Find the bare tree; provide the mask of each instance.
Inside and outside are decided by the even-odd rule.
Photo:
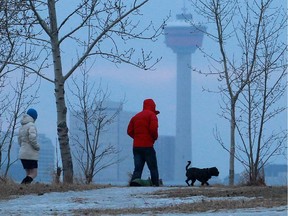
[[[26,68],[54,84],[55,88],[55,98],[57,114],[57,130],[63,169],[63,179],[65,183],[73,183],[73,166],[70,148],[67,121],[67,109],[65,99],[65,82],[78,68],[82,64],[89,58],[94,58],[98,57],[106,59],[116,64],[121,63],[126,63],[146,70],[151,68],[159,59],[153,61],[151,52],[146,53],[143,49],[135,50],[134,46],[129,47],[129,42],[135,40],[147,40],[154,41],[162,32],[164,23],[156,28],[150,23],[143,27],[141,20],[142,16],[139,9],[146,4],[149,0],[130,0],[126,1],[118,0],[83,0],[75,2],[67,2],[62,0],[56,1],[57,0],[38,1],[28,0],[23,3],[34,20],[26,25],[32,30],[40,34],[36,34],[26,37],[27,43],[32,45],[39,50],[38,54],[44,61],[37,61]],[[68,58],[75,58],[69,68],[67,63],[63,65],[65,52],[69,54]],[[50,67],[53,67],[54,74],[49,74]],[[71,53],[71,46],[75,50],[75,54]],[[57,10],[62,11],[58,15]]]
[[[244,154],[244,159],[240,154],[236,154],[236,158],[240,160],[245,167],[249,175],[248,184],[256,185],[260,183],[265,183],[265,178],[260,175],[262,170],[270,158],[283,153],[287,142],[287,129],[279,128],[273,126],[273,130],[270,129],[273,123],[277,125],[277,117],[281,113],[287,110],[287,106],[278,102],[285,95],[287,87],[286,79],[287,77],[287,64],[285,54],[287,51],[287,44],[280,38],[281,34],[285,34],[285,27],[287,27],[287,18],[281,8],[272,8],[272,1],[265,1],[252,8],[246,1],[246,13],[242,14],[241,18],[242,22],[238,25],[243,35],[238,37],[238,41],[245,53],[243,61],[243,67],[249,64],[249,53],[251,53],[251,40],[249,36],[245,36],[251,34],[255,25],[251,16],[253,14],[260,17],[258,21],[259,31],[259,45],[257,50],[256,63],[254,69],[259,75],[252,81],[249,80],[239,98],[237,118],[236,125],[240,140],[239,145],[235,147]]]
[[[38,79],[36,78],[32,84],[26,81],[28,79],[27,75],[24,70],[21,75],[20,79],[16,78],[15,83],[10,83],[10,92],[6,86],[6,90],[2,91],[2,97],[4,94],[5,98],[3,102],[4,106],[1,107],[2,116],[1,114],[2,121],[5,125],[5,131],[1,127],[0,142],[0,171],[4,163],[7,166],[4,169],[4,177],[8,177],[9,167],[16,161],[11,159],[11,150],[14,143],[15,145],[15,139],[14,139],[17,134],[17,132],[19,121],[18,121],[23,112],[37,100],[37,96],[39,85],[37,85]],[[28,93],[32,89],[34,90],[32,95]]]
[[[219,46],[220,57],[216,58],[212,53],[208,54],[219,66],[213,65],[213,69],[209,74],[218,76],[218,80],[223,84],[219,88],[223,101],[222,112],[221,116],[229,120],[230,124],[230,148],[226,147],[218,133],[216,137],[221,144],[230,154],[229,182],[230,186],[234,184],[234,170],[236,154],[236,132],[239,131],[240,121],[252,124],[252,119],[247,115],[240,115],[239,119],[236,114],[246,111],[238,107],[238,103],[242,104],[245,98],[249,98],[249,107],[258,103],[257,107],[258,111],[262,110],[261,117],[262,121],[270,115],[266,110],[266,104],[258,108],[260,96],[264,97],[260,100],[264,103],[266,95],[262,93],[263,88],[257,88],[252,90],[257,94],[257,103],[255,98],[251,101],[252,98],[251,91],[247,90],[253,86],[259,85],[259,80],[263,84],[264,80],[275,81],[273,77],[263,75],[268,71],[274,71],[282,67],[283,73],[279,77],[282,83],[286,73],[285,63],[281,61],[287,46],[281,47],[278,53],[270,49],[273,47],[270,43],[274,40],[278,40],[283,29],[286,18],[285,14],[269,10],[273,0],[247,1],[240,3],[235,0],[198,0],[195,4],[199,14],[203,15],[211,22],[215,24],[216,30],[216,34],[205,32],[209,37],[216,41]],[[251,160],[254,154],[252,147],[246,152],[250,161],[248,166],[250,171],[255,174],[253,170],[257,167],[257,172],[259,172],[259,163],[263,158],[260,157],[260,148],[268,145],[263,143],[264,131],[264,122],[259,125],[254,125],[254,131],[257,127],[258,132],[253,135],[258,134],[258,146],[255,160]],[[283,89],[278,93],[279,88],[271,88],[273,94],[279,94],[278,100],[283,94]],[[268,24],[271,21],[278,26],[270,31]],[[228,46],[239,47],[238,53],[231,51]],[[270,64],[263,65],[273,54],[275,59],[270,59]],[[273,19],[280,19],[280,23],[274,22]],[[245,146],[238,146],[238,150],[245,148]],[[240,137],[243,142],[243,134],[239,133]],[[266,47],[266,53],[262,52],[264,47]],[[250,128],[250,139],[251,137],[252,128]],[[238,44],[234,42],[238,40]],[[277,63],[277,68],[274,67]],[[238,100],[241,96],[241,101]],[[237,14],[241,16],[234,16]]]
[[[13,57],[15,50],[15,37],[13,36],[13,32],[10,27],[10,22],[11,18],[15,17],[15,10],[11,10],[11,5],[7,1],[1,0],[0,3],[0,36],[1,34],[0,41],[0,49],[1,53],[0,60],[1,64],[0,65],[0,81],[2,82],[1,86],[3,86],[3,80],[8,72],[9,71],[4,71],[6,70],[7,62]]]
[[[7,74],[11,72],[16,71],[20,68],[27,65],[28,62],[35,61],[38,55],[35,56],[33,51],[27,42],[22,36],[30,38],[34,33],[30,29],[28,23],[32,22],[27,14],[27,9],[23,1],[19,0],[0,0],[0,49],[1,53],[0,60],[0,80],[2,84]]]
[[[21,35],[29,36],[27,28],[22,28],[29,22],[29,18],[26,13],[25,7],[23,7],[23,1],[19,0],[13,0],[9,1],[5,0],[0,0],[0,50],[1,54],[0,59],[0,102],[1,100],[0,109],[1,116],[0,135],[0,169],[4,168],[2,164],[6,163],[6,167],[3,172],[5,177],[7,177],[9,169],[12,163],[10,156],[12,146],[17,127],[18,118],[23,111],[30,105],[31,105],[36,98],[37,90],[28,98],[27,91],[33,87],[38,88],[34,86],[38,79],[27,82],[28,74],[25,68],[28,62],[35,61],[35,56],[33,56],[33,51],[29,45],[23,39]],[[17,77],[16,73],[20,73]],[[14,72],[14,74],[10,76]]]
[[[100,171],[118,162],[119,162],[117,156],[119,152],[114,144],[105,142],[102,138],[108,128],[115,120],[122,106],[111,112],[109,107],[107,107],[109,99],[108,91],[102,89],[101,84],[95,89],[96,85],[90,79],[87,70],[83,69],[82,72],[82,79],[80,82],[74,77],[72,78],[73,84],[70,89],[73,96],[70,101],[74,101],[74,103],[68,103],[71,110],[71,115],[73,119],[72,123],[74,126],[74,133],[70,135],[73,146],[73,155],[77,162],[77,163],[85,177],[85,182],[88,184],[93,182],[93,177]]]

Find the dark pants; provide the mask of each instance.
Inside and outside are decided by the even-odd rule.
[[[148,148],[136,147],[138,148],[133,148],[134,162],[134,170],[131,181],[138,178],[141,179],[142,173],[145,163],[146,162],[148,167],[150,171],[152,184],[156,186],[159,186],[159,176],[157,162],[156,153],[153,147]]]

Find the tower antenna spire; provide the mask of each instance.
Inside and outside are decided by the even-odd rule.
[[[182,13],[176,15],[176,17],[178,20],[182,20],[186,21],[190,20],[191,22],[193,19],[193,17],[191,13],[189,13],[189,11],[187,7],[186,6],[186,0],[183,0],[183,7],[181,9]]]
[[[183,0],[183,7],[181,8],[183,12],[183,14],[187,14],[187,11],[186,2],[187,1]]]

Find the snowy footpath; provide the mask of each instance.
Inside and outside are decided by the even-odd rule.
[[[55,192],[41,195],[27,195],[18,197],[14,199],[0,201],[0,215],[23,216],[30,215],[28,216],[61,215],[73,215],[73,210],[80,209],[86,209],[90,208],[97,209],[108,209],[131,208],[147,208],[173,205],[181,203],[190,203],[197,202],[204,198],[203,196],[190,197],[186,198],[163,198],[150,195],[149,193],[159,190],[172,189],[171,187],[163,187],[159,188],[151,187],[114,187],[112,188],[105,188],[101,189],[77,192],[63,192],[59,193]],[[182,216],[186,215],[209,216],[228,216],[232,215],[243,216],[287,216],[287,206],[284,206],[270,209],[262,208],[249,209],[229,210],[218,212],[211,212],[187,214],[165,214],[165,216],[174,216],[178,215]],[[248,199],[244,197],[239,197],[235,199]]]

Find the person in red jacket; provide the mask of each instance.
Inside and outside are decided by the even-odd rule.
[[[136,179],[141,179],[143,169],[146,161],[148,167],[150,171],[152,184],[155,186],[159,186],[159,175],[158,170],[156,153],[154,147],[154,143],[158,137],[158,120],[157,116],[160,112],[156,110],[156,106],[155,102],[151,99],[146,99],[143,103],[143,110],[132,117],[128,125],[127,132],[130,137],[133,138],[133,145],[134,167],[134,171],[131,180],[131,182]]]

